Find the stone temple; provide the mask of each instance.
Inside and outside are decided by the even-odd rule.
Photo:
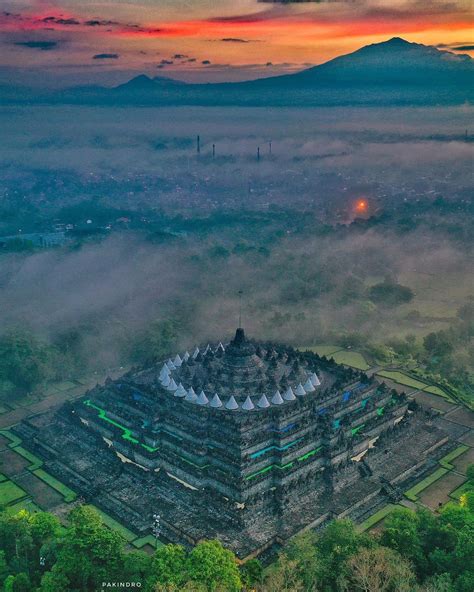
[[[432,417],[374,378],[307,351],[298,351],[286,345],[249,341],[241,327],[230,342],[197,347],[153,366],[132,370],[119,379],[94,388],[81,399],[50,412],[31,417],[15,428],[26,446],[44,460],[47,470],[80,494],[84,500],[99,507],[137,533],[150,534],[155,513],[160,513],[163,539],[189,546],[204,538],[218,538],[243,559],[271,550],[305,528],[320,527],[333,518],[349,517],[360,521],[388,502],[400,499],[404,490],[430,470],[451,445],[445,433],[433,424]]]

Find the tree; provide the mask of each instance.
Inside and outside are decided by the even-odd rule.
[[[451,576],[447,573],[437,575],[433,576],[427,579],[422,588],[422,592],[455,592],[452,582]]]
[[[252,559],[245,562],[240,569],[242,583],[243,583],[245,587],[253,587],[262,583],[263,573],[263,569],[262,565],[258,559]]]
[[[31,592],[32,586],[30,579],[26,573],[22,572],[17,575],[14,578],[11,582],[11,592]]]
[[[385,281],[372,286],[369,290],[369,298],[375,303],[387,307],[394,307],[411,301],[414,297],[413,291],[408,287],[389,281]]]
[[[21,511],[13,516],[7,513],[0,514],[0,549],[2,549],[6,560],[13,573],[27,572],[33,546],[33,542],[28,521],[29,514],[25,511]]]
[[[372,548],[364,548],[349,559],[350,574],[351,590],[363,592],[411,592],[416,582],[415,576],[410,567],[409,563],[404,560],[398,553],[390,549],[382,547]]]
[[[418,571],[424,564],[424,556],[422,550],[421,539],[418,530],[418,517],[413,511],[403,508],[398,508],[389,514],[385,522],[383,532],[380,540],[381,544],[394,550],[414,564]]]
[[[159,359],[169,354],[174,349],[177,339],[177,327],[176,323],[170,320],[159,320],[151,323],[151,324],[142,336],[141,334],[132,348],[132,358],[137,361],[142,361],[150,359]]]
[[[474,464],[469,464],[466,471],[466,476],[468,480],[473,482],[474,484]]]
[[[0,587],[2,586],[7,577],[9,573],[8,566],[7,562],[5,558],[5,552],[2,550],[0,550]]]
[[[57,569],[53,568],[53,570],[45,573],[42,578],[37,592],[69,592],[71,588],[70,583],[67,577]]]
[[[318,536],[314,531],[309,530],[293,538],[286,549],[286,554],[289,559],[297,562],[296,568],[300,578],[303,583],[306,590],[312,590],[317,588],[320,575],[321,563],[319,559],[317,546]]]
[[[468,491],[461,495],[460,500],[460,505],[467,508],[472,512],[474,512],[474,490],[470,490],[472,491]]]
[[[11,330],[0,336],[0,381],[7,381],[12,383],[21,393],[25,393],[35,388],[44,382],[53,378],[56,374],[58,355],[56,350],[45,343],[40,341],[29,332],[17,330]]]
[[[437,332],[432,332],[426,335],[423,340],[423,344],[425,349],[429,354],[442,357],[447,355],[451,353],[454,348],[451,337],[444,331],[439,331]]]
[[[100,516],[95,509],[89,506],[78,506],[69,514],[70,526],[67,531],[54,568],[74,584],[76,589],[84,592],[100,588],[100,583],[105,580],[113,580],[121,574],[123,562],[123,549],[125,541],[119,534],[105,527]]]
[[[209,592],[216,592],[220,587],[227,592],[236,592],[241,590],[242,584],[234,553],[224,548],[219,541],[203,541],[192,550],[187,559],[187,575],[189,580],[204,584]]]
[[[280,555],[275,569],[272,569],[270,573],[265,580],[261,590],[264,592],[302,592],[305,590],[305,586],[298,573],[298,562],[295,560],[291,560],[284,554]],[[317,588],[313,588],[310,592],[317,592]]]
[[[148,555],[148,554],[141,551],[132,551],[124,554],[122,568],[123,579],[129,581],[135,581],[146,582],[150,577],[152,573],[152,568],[153,558]]]
[[[59,519],[55,516],[47,512],[36,512],[29,515],[28,520],[34,544],[41,545],[56,537],[60,534],[61,525]]]
[[[207,588],[202,584],[194,582],[188,582],[184,584],[179,586],[175,584],[158,584],[153,588],[154,592],[207,592]],[[226,592],[223,589],[222,592]],[[220,590],[217,592],[221,592]]]
[[[320,563],[318,570],[320,584],[323,589],[338,589],[347,578],[349,569],[347,563],[348,559],[358,551],[361,547],[371,547],[375,546],[375,542],[366,535],[358,534],[355,529],[353,523],[349,520],[345,519],[331,522],[320,536],[317,542],[316,547]]]
[[[183,584],[186,579],[186,554],[185,550],[182,546],[170,544],[161,547],[154,553],[152,568],[152,578],[156,583],[164,585],[174,585],[178,586]]]

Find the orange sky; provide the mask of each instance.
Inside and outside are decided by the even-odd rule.
[[[126,78],[135,73],[159,74],[195,81],[245,79],[291,71],[322,62],[365,45],[395,36],[431,45],[441,45],[451,50],[473,54],[472,17],[472,2],[468,0],[359,0],[297,3],[261,2],[257,0],[109,0],[3,0],[0,16],[0,31],[2,46],[0,54],[0,74],[28,72],[30,76],[54,75],[83,81],[90,77],[115,74]]]

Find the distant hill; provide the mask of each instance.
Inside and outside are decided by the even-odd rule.
[[[215,106],[232,105],[266,106],[401,105],[438,105],[460,104],[474,101],[474,61],[470,56],[456,54],[420,44],[408,42],[400,38],[394,38],[384,42],[366,46],[352,53],[338,57],[325,63],[296,73],[244,82],[211,84],[189,84],[161,76],[153,78],[144,75],[140,75],[114,88],[86,87],[69,89],[48,97],[48,101],[74,103],[148,105],[211,105]]]

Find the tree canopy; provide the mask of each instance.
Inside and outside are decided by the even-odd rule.
[[[253,559],[240,566],[233,553],[214,540],[200,542],[191,551],[177,544],[162,545],[151,555],[139,550],[131,551],[120,534],[107,528],[95,509],[86,505],[77,506],[69,513],[67,526],[63,527],[55,516],[45,512],[29,513],[24,510],[14,514],[7,510],[0,513],[0,588],[7,592],[94,592],[102,587],[103,582],[139,582],[143,592],[324,592],[471,592],[474,588],[474,513],[472,499],[474,484],[469,480],[459,503],[447,503],[437,515],[422,509],[416,512],[400,506],[388,515],[380,532],[373,534],[360,533],[350,520],[334,520],[321,532],[309,531],[296,536],[287,544],[274,563],[264,569],[258,560]],[[473,471],[472,466],[467,469],[470,477]]]

